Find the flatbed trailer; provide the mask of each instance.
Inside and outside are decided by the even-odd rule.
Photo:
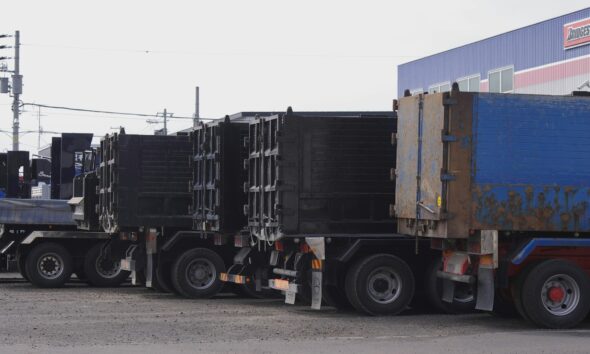
[[[423,299],[440,310],[452,312],[473,309],[474,298],[472,293],[455,294],[455,304],[447,305],[431,294],[440,294],[440,285],[435,276],[440,259],[429,248],[428,242],[391,232],[396,229],[396,220],[389,217],[389,205],[395,194],[395,186],[389,175],[395,164],[395,142],[390,139],[396,128],[395,112],[342,112],[307,115],[297,114],[290,109],[286,113],[257,119],[249,125],[248,152],[244,165],[248,175],[244,191],[247,195],[247,203],[244,208],[247,218],[246,229],[234,237],[234,245],[240,249],[231,267],[220,276],[226,282],[242,284],[259,293],[281,292],[289,305],[298,302],[311,304],[311,308],[318,309],[324,304],[342,308],[353,308],[360,312],[372,315],[396,314]]]
[[[18,270],[23,278],[40,287],[62,287],[74,272],[78,278],[96,286],[116,286],[128,278],[129,274],[121,271],[117,263],[109,262],[104,255],[110,250],[109,234],[101,232],[78,230],[72,216],[72,212],[67,200],[0,199],[0,253],[7,258],[16,261]]]
[[[523,95],[482,93],[461,93],[456,85],[450,93],[404,97],[397,103],[398,119],[396,185],[397,191],[393,213],[398,219],[398,232],[431,240],[432,247],[441,251],[444,261],[438,275],[443,281],[443,299],[449,301],[458,287],[472,286],[477,294],[477,309],[503,313],[514,311],[536,326],[551,328],[568,328],[578,325],[590,312],[590,171],[590,141],[587,134],[590,129],[590,97],[575,93],[570,96]]]

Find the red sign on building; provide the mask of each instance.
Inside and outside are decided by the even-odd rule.
[[[583,45],[590,44],[590,18],[585,19],[570,23],[564,25],[563,29],[564,41],[564,49],[568,49],[576,47]]]

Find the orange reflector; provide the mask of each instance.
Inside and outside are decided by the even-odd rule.
[[[317,259],[313,259],[311,265],[313,270],[321,270],[322,268],[322,261]]]
[[[279,290],[283,290],[285,291],[289,290],[289,283],[287,280],[279,279],[274,279],[274,288]]]
[[[303,253],[308,253],[312,250],[311,249],[306,243],[301,243],[300,247],[300,251]]]
[[[220,280],[224,282],[227,282],[228,280],[228,274],[226,273],[220,273]]]
[[[275,250],[281,252],[285,249],[284,248],[282,242],[278,241],[275,241]]]
[[[240,284],[244,284],[245,283],[244,276],[239,275],[235,275],[234,278],[234,283]]]

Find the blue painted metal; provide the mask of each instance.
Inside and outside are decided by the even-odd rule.
[[[0,224],[13,225],[76,225],[73,219],[73,213],[66,200],[19,199],[4,198],[0,200]]]
[[[487,79],[488,71],[513,65],[515,71],[523,70],[573,58],[590,55],[590,44],[567,50],[563,50],[563,25],[571,22],[590,17],[590,7],[575,12],[512,31],[410,62],[398,66],[398,97],[402,97],[404,89],[413,89],[422,88],[426,90],[431,84],[443,82],[452,82],[462,77],[479,74],[482,80]]]
[[[517,265],[521,264],[532,254],[535,249],[542,247],[590,247],[590,239],[568,238],[534,238],[524,245],[518,253],[511,261],[513,264]]]
[[[474,94],[473,109],[471,187],[474,210],[474,227],[480,229],[555,231],[590,231],[590,130],[590,98],[528,95]]]

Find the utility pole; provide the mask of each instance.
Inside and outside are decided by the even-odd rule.
[[[163,112],[164,128],[164,135],[168,135],[167,126],[167,109],[165,108]]]
[[[167,135],[168,133],[167,126],[167,122],[168,118],[172,118],[173,117],[173,113],[168,113],[167,109],[164,109],[163,112],[159,112],[155,115],[158,119],[161,115],[163,117],[163,121],[164,127],[160,130],[156,130],[155,133],[157,135]],[[160,124],[161,122],[160,120],[156,119],[149,119],[145,121],[150,124]]]
[[[199,110],[200,106],[199,108],[200,101],[199,103],[199,86],[196,86],[195,108],[195,110],[193,122],[193,128],[196,128],[199,122],[200,115]]]
[[[12,76],[12,82],[13,104],[12,108],[13,112],[13,151],[19,151],[19,113],[20,95],[22,92],[22,75],[20,75],[20,31],[15,31],[15,43],[14,68],[14,72]]]

